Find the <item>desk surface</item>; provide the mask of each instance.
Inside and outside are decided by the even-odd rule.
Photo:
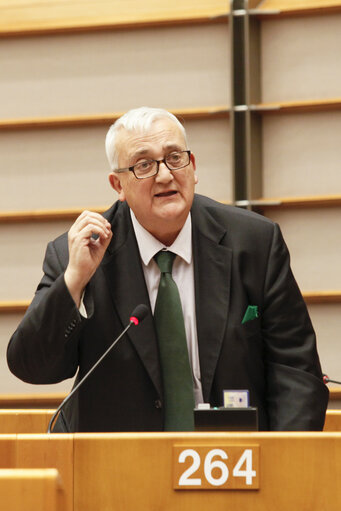
[[[265,511],[274,509],[274,502],[276,511],[324,511],[341,511],[341,433],[316,433],[153,433],[134,434],[120,433],[110,434],[28,435],[0,435],[0,458],[3,468],[57,468],[63,481],[66,494],[65,511],[88,511],[110,509],[129,511],[150,511],[154,510],[181,511],[205,511],[213,507],[215,511],[234,509],[241,511]],[[259,489],[247,491],[235,490],[174,490],[173,467],[178,461],[174,456],[175,446],[185,449],[199,450],[203,446],[210,450],[218,448],[229,454],[232,446],[250,447],[259,446]],[[191,465],[192,461],[189,457],[183,465],[185,470]],[[224,461],[232,474],[228,459]],[[218,456],[212,461],[222,461]],[[219,469],[213,477],[219,477]],[[195,469],[191,477],[197,476]]]

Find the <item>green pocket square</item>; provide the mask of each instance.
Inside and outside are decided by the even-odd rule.
[[[254,305],[249,305],[247,308],[247,309],[242,320],[242,324],[255,319],[259,317],[258,308],[258,306]]]

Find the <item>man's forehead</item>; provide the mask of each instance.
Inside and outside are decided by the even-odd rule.
[[[172,121],[167,119],[158,119],[152,123],[149,129],[142,131],[121,129],[117,138],[117,144],[120,153],[129,156],[136,154],[143,154],[148,152],[155,146],[162,146],[162,148],[167,149],[174,147],[176,148],[181,146],[186,142],[183,134],[179,127]]]

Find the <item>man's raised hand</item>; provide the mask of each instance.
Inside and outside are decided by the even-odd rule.
[[[85,287],[97,269],[111,240],[112,236],[111,225],[103,216],[97,213],[84,210],[71,227],[68,233],[69,263],[65,272],[64,279],[70,293],[78,308],[79,307],[82,294]]]

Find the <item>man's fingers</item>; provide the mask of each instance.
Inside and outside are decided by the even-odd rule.
[[[71,243],[77,240],[89,240],[93,239],[94,241],[99,238],[106,240],[111,238],[112,234],[111,230],[100,225],[96,223],[88,223],[78,230],[76,231],[70,231],[69,235]]]
[[[85,210],[81,214],[76,220],[73,225],[72,227],[76,229],[83,228],[81,227],[85,225],[88,223],[95,223],[99,225],[110,228],[110,224],[103,216],[98,213]]]
[[[101,236],[97,234],[93,233],[89,240],[88,244],[90,244],[94,247],[96,246],[101,249],[105,251],[109,244],[111,240],[112,236],[112,232],[107,236]]]
[[[69,253],[69,263],[64,276],[66,284],[76,304],[79,305],[81,295],[85,287],[96,270],[102,259],[112,237],[111,225],[101,214],[85,211],[75,220],[68,233]]]
[[[79,234],[82,237],[86,237],[90,238],[94,234],[103,238],[108,238],[111,234],[111,227],[109,222],[101,215],[92,212],[84,211],[77,219],[70,229],[69,233],[69,237],[72,239],[76,238]]]

